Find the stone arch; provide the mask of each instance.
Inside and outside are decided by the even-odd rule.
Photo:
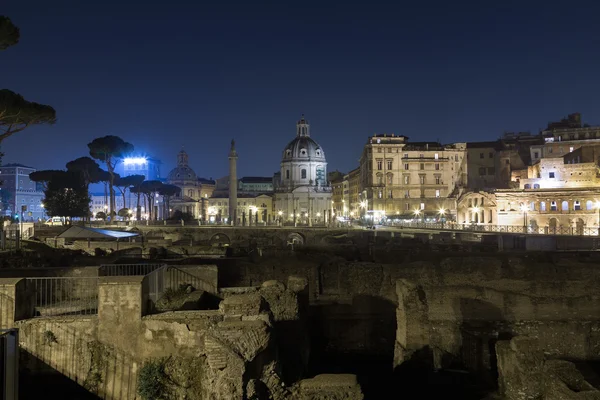
[[[223,233],[217,233],[212,235],[209,241],[212,246],[229,246],[231,243],[229,236]]]
[[[299,233],[295,232],[291,233],[287,236],[287,242],[289,243],[293,243],[296,245],[301,244],[299,245],[303,245],[305,243],[305,239],[303,235]]]

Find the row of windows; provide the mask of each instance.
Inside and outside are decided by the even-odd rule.
[[[393,174],[389,173],[386,176],[386,181],[388,185],[393,185]],[[409,185],[411,181],[410,175],[403,175],[403,181],[404,185]],[[419,175],[419,184],[423,185],[427,183],[426,175]],[[443,183],[440,175],[434,176],[434,181],[436,185],[444,184]],[[377,176],[377,182],[378,186],[383,184],[383,175],[379,173]]]
[[[539,203],[539,207],[536,207],[537,202],[530,202],[528,206],[527,211],[547,211],[547,202],[541,201]],[[575,200],[573,203],[572,211],[579,211],[583,210],[581,201]],[[558,201],[549,201],[549,211],[558,211]],[[591,200],[587,200],[585,204],[585,209],[589,211],[594,210],[594,204]],[[570,211],[568,201],[561,201],[561,211]],[[509,211],[520,211],[515,209],[509,203]],[[525,203],[520,203],[519,209],[528,205]],[[505,211],[504,207],[499,211]]]
[[[378,153],[383,153],[383,149],[380,147],[378,147],[377,150]],[[410,158],[408,153],[404,153],[402,157],[408,159],[406,158]],[[434,153],[434,159],[439,159],[439,153]],[[393,148],[389,147],[391,148],[387,148],[387,153],[392,153]],[[419,157],[420,158],[425,158],[425,154],[420,152]],[[459,160],[458,156],[457,153],[454,157],[456,162],[457,161]],[[399,153],[400,148],[396,148],[396,153]]]
[[[392,199],[394,198],[393,191],[391,189],[386,192],[385,193],[387,195],[386,198]],[[384,190],[379,190],[377,193],[377,198],[382,199],[384,195]],[[410,194],[410,190],[405,190],[404,193],[404,198],[411,198]],[[440,190],[436,188],[435,193],[435,197],[438,198],[440,197]],[[422,189],[421,192],[420,197],[423,198],[425,197],[425,193]]]

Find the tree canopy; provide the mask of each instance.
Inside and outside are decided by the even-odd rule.
[[[116,166],[116,162],[132,152],[134,149],[133,145],[124,141],[121,137],[109,135],[104,137],[94,139],[92,142],[88,143],[89,152],[91,157],[101,161],[105,164],[110,175],[109,185],[110,199],[110,215],[116,215],[114,184],[115,176],[114,170]]]
[[[9,18],[4,16],[0,16],[0,50],[5,50],[9,47],[14,45],[18,43],[20,37],[20,33],[19,28],[15,26]]]
[[[56,111],[50,106],[28,101],[18,94],[7,89],[0,89],[0,142],[12,135],[23,130],[32,125],[47,124],[54,124],[56,121]]]
[[[80,173],[69,171],[39,171],[42,172],[51,172],[51,177],[44,192],[45,198],[43,199],[46,212],[51,216],[78,217],[87,217],[89,213],[90,199],[87,187]]]
[[[107,176],[107,172],[101,169],[98,163],[89,157],[81,157],[67,163],[66,166],[67,171],[70,171],[79,173],[87,187],[89,184],[103,182]]]
[[[52,179],[54,177],[58,174],[59,174],[65,171],[57,170],[40,170],[38,171],[32,172],[29,176],[31,180],[35,182],[39,182],[43,184],[44,188],[48,188],[48,181],[49,183]]]

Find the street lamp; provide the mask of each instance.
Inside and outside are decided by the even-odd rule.
[[[522,204],[520,208],[523,213],[524,219],[524,225],[523,225],[525,234],[527,231],[527,212],[529,209],[527,205],[523,204]]]
[[[438,212],[440,216],[441,226],[443,230],[444,224],[445,209],[441,208],[438,211]]]
[[[419,216],[421,211],[419,209],[415,209],[413,212],[416,220],[417,219],[418,219]]]

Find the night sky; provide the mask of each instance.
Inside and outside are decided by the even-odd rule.
[[[228,1],[2,0],[0,11],[21,28],[21,43],[0,53],[0,86],[16,91],[30,100],[49,104],[57,109],[58,123],[53,126],[32,127],[4,141],[5,162],[19,162],[39,169],[62,168],[67,161],[87,154],[87,143],[96,137],[113,134],[133,143],[138,151],[161,158],[163,177],[175,165],[177,152],[183,147],[190,155],[190,163],[199,176],[216,178],[227,174],[227,155],[231,138],[236,138],[239,155],[238,176],[269,176],[278,169],[282,150],[295,135],[295,123],[303,112],[310,121],[312,136],[324,147],[330,170],[348,171],[356,166],[367,136],[377,132],[408,135],[412,140],[439,140],[443,142],[494,140],[505,131],[535,130],[574,111],[582,112],[585,123],[600,124],[600,81],[598,77],[600,53],[600,2],[471,1],[356,2]]]

